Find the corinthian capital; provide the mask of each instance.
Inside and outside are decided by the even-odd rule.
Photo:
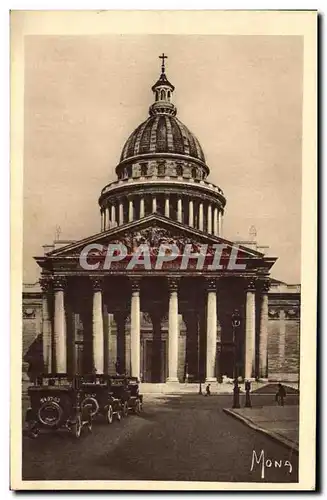
[[[178,290],[178,286],[179,280],[176,278],[168,278],[168,287],[170,292],[176,292]]]
[[[44,276],[40,278],[39,282],[43,293],[48,293],[51,289],[51,288],[53,281],[52,276]]]
[[[67,280],[65,276],[54,276],[53,281],[53,287],[55,291],[60,291],[64,290],[64,289],[67,284]]]
[[[91,278],[90,276],[91,284],[94,292],[95,291],[100,291],[102,290],[103,282],[103,278],[99,276],[92,276]]]

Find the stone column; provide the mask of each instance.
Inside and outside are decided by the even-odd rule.
[[[261,294],[260,324],[259,347],[259,377],[262,379],[267,379],[268,375],[268,368],[267,364],[268,354],[268,301],[269,281],[264,282]]]
[[[216,207],[214,208],[213,223],[213,227],[214,235],[217,236],[218,236],[218,208]]]
[[[169,200],[169,196],[168,194],[165,198],[165,216],[168,217],[170,216],[170,211]]]
[[[145,208],[144,199],[142,196],[140,199],[140,218],[143,218],[145,215]]]
[[[204,224],[203,223],[203,204],[201,201],[199,204],[199,229],[203,231]]]
[[[101,228],[100,230],[101,232],[104,231],[104,226],[103,221],[104,223],[103,218],[103,212],[101,209],[100,213],[101,219]]]
[[[106,207],[107,215],[107,228],[110,229],[111,227],[111,205],[108,205],[107,209]]]
[[[103,230],[105,231],[107,228],[107,216],[106,207],[103,212]]]
[[[177,280],[171,279],[168,281],[169,291],[169,308],[168,331],[168,375],[167,382],[178,382],[177,372],[178,366],[178,341],[179,337],[178,320],[178,284]]]
[[[216,354],[217,342],[217,298],[216,279],[211,279],[206,282],[207,288],[207,337],[206,360],[206,382],[216,382],[217,380],[215,376]]]
[[[190,227],[194,227],[194,207],[193,200],[189,200],[189,225]]]
[[[133,220],[134,211],[133,210],[133,200],[131,199],[129,199],[129,203],[128,218],[129,222],[132,222]]]
[[[55,357],[55,371],[58,373],[67,373],[67,351],[66,328],[66,324],[64,304],[64,288],[66,284],[65,278],[57,276],[54,279],[53,287],[54,285],[54,335]]]
[[[131,375],[140,379],[140,284],[139,280],[133,280],[132,283],[131,310],[131,371]]]
[[[250,281],[247,288],[246,295],[246,315],[245,322],[246,320],[245,328],[246,326],[245,338],[245,379],[249,380],[250,379],[254,378],[255,374],[255,281]]]
[[[40,279],[40,283],[42,290],[42,333],[43,349],[43,353],[44,373],[51,373],[52,369],[52,328],[50,315],[49,310],[49,293],[51,289],[51,279],[45,277]]]
[[[111,221],[113,225],[114,225],[114,224],[116,221],[116,213],[115,206],[113,203],[111,206]]]
[[[222,219],[223,215],[221,211],[219,211],[218,214],[218,235],[221,236],[222,236]]]
[[[152,211],[154,214],[157,210],[157,200],[155,196],[153,196],[152,201]]]
[[[96,374],[104,374],[104,337],[103,324],[102,301],[102,285],[101,278],[91,278],[93,290],[93,301],[92,322],[93,330],[92,334],[93,344],[93,367]]]
[[[179,198],[177,200],[177,221],[181,223],[182,221],[182,200],[183,199]]]
[[[124,222],[123,204],[123,203],[121,200],[119,203],[119,225],[122,225]]]
[[[212,208],[211,204],[208,205],[207,218],[207,230],[208,234],[212,234]]]

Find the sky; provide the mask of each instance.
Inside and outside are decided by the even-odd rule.
[[[153,102],[151,87],[160,74],[160,53],[166,52],[166,75],[175,87],[174,102],[178,110],[177,116],[200,140],[210,171],[209,180],[222,188],[227,199],[224,220],[224,238],[232,240],[248,239],[250,226],[256,226],[258,244],[269,246],[268,255],[279,257],[271,272],[272,277],[290,283],[300,283],[302,112],[302,38],[297,36],[243,36],[151,35],[53,36],[25,36],[24,137],[24,283],[33,283],[39,278],[39,269],[32,256],[43,255],[42,245],[52,243],[58,225],[61,230],[60,239],[77,240],[100,231],[99,195],[102,188],[116,177],[114,171],[125,142],[132,131],[147,118],[149,105]]]

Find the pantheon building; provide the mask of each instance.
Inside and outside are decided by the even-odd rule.
[[[221,382],[224,376],[248,379],[297,380],[299,368],[300,285],[288,285],[269,276],[277,257],[267,257],[267,247],[258,247],[254,227],[247,241],[237,242],[224,239],[222,232],[226,199],[222,188],[210,182],[210,169],[199,141],[179,119],[174,102],[175,86],[167,79],[163,56],[161,74],[152,87],[153,97],[146,120],[133,131],[122,148],[120,159],[115,169],[116,179],[102,188],[99,198],[99,231],[82,240],[58,241],[44,246],[44,254],[35,258],[40,268],[40,280],[36,285],[25,285],[23,292],[23,333],[25,361],[30,360],[37,338],[44,371],[64,373],[128,373],[147,383]],[[152,257],[156,257],[160,244],[168,244],[178,246],[182,255],[188,247],[194,252],[185,269],[181,269],[180,258],[165,262],[162,267],[127,266],[140,245],[148,245]],[[95,264],[103,262],[108,247],[122,243],[128,251],[125,257],[112,263],[109,269]],[[219,266],[211,266],[216,245],[224,245]],[[88,269],[81,266],[80,257],[86,247],[91,249]],[[199,247],[207,248],[202,266],[194,256]],[[237,265],[230,265],[232,255]]]

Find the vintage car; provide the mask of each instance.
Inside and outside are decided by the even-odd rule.
[[[84,427],[91,433],[92,427],[92,422],[91,407],[87,405],[81,406],[81,396],[80,381],[79,377],[68,377],[67,374],[47,374],[37,377],[34,385],[28,388],[28,394],[30,398],[30,406],[27,410],[25,419],[27,428],[26,431],[29,437],[36,438],[41,430],[53,431],[61,429],[67,429],[74,437],[79,438]]]
[[[114,415],[119,422],[121,420],[123,409],[122,403],[120,398],[117,398],[112,394],[110,377],[103,375],[91,375],[89,376],[83,376],[81,380],[82,401],[81,406],[88,405],[91,407],[92,418],[101,415],[105,418],[108,424],[113,423]]]
[[[130,397],[128,401],[129,410],[130,410],[134,413],[138,414],[142,411],[143,407],[143,395],[139,395],[139,381],[137,377],[127,377],[128,388],[130,392]]]
[[[126,377],[119,375],[109,377],[110,381],[110,387],[111,395],[115,398],[121,401],[122,407],[122,415],[127,418],[129,410],[129,400],[131,396],[131,393],[128,386],[128,381]]]

